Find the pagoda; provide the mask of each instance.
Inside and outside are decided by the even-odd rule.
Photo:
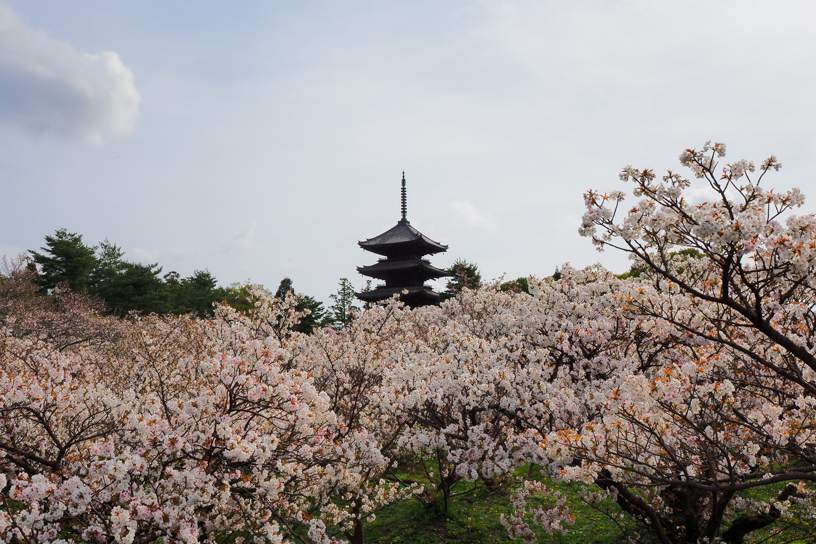
[[[360,299],[367,302],[375,302],[390,298],[396,294],[400,295],[400,300],[410,307],[417,307],[437,303],[441,295],[423,283],[429,279],[450,276],[447,271],[434,267],[423,256],[447,251],[448,247],[432,240],[411,226],[407,218],[406,183],[405,176],[403,171],[401,195],[401,219],[395,226],[380,235],[358,243],[364,250],[383,256],[375,265],[357,267],[358,272],[365,276],[382,280],[386,283],[377,285],[376,289],[355,294]]]

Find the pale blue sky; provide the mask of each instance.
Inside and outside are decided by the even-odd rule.
[[[283,276],[292,277],[296,289],[325,301],[344,275],[361,287],[355,267],[376,261],[355,243],[384,231],[399,219],[399,179],[406,170],[411,224],[451,248],[432,262],[445,267],[458,256],[477,263],[486,277],[548,275],[565,260],[581,267],[599,261],[618,272],[628,267],[625,256],[598,252],[577,234],[586,188],[623,188],[616,177],[622,166],[676,168],[679,151],[712,139],[728,143],[728,158],[760,161],[774,152],[785,167],[769,179],[774,187],[798,186],[810,197],[805,212],[816,211],[814,100],[816,93],[816,6],[811,2],[692,1],[496,2],[265,2],[14,0],[0,3],[0,178],[4,195],[0,226],[0,253],[14,254],[41,246],[44,236],[64,227],[94,244],[106,238],[122,246],[129,259],[154,262],[185,275],[206,267],[224,284],[250,279],[274,289]]]

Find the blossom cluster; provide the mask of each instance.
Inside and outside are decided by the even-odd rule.
[[[816,317],[812,311],[816,293],[816,217],[782,215],[804,202],[800,191],[775,192],[759,186],[765,173],[780,168],[774,156],[759,166],[737,160],[715,175],[726,146],[708,144],[681,154],[681,162],[718,195],[714,201],[692,204],[683,196],[693,183],[670,171],[659,183],[651,170],[624,169],[621,179],[635,184],[638,203],[624,213],[624,193],[587,193],[583,231],[601,247],[612,246],[631,253],[641,276],[620,278],[598,266],[580,269],[564,266],[560,280],[529,278],[530,293],[501,292],[495,285],[463,292],[440,306],[410,309],[393,300],[358,315],[342,332],[327,328],[306,336],[291,329],[300,317],[293,295],[281,300],[252,290],[253,308],[245,314],[219,305],[212,318],[132,316],[122,322],[101,317],[91,309],[75,312],[74,324],[60,322],[59,334],[43,335],[6,312],[0,335],[0,537],[2,542],[235,542],[362,542],[364,525],[386,504],[411,499],[448,504],[462,479],[489,487],[515,485],[511,508],[501,519],[511,538],[534,542],[537,530],[567,532],[575,519],[563,497],[539,479],[517,480],[523,466],[558,483],[583,485],[583,500],[627,519],[663,543],[738,541],[757,526],[753,513],[767,521],[809,519],[816,515],[810,481],[816,480]],[[771,502],[750,497],[750,489],[788,483]],[[404,479],[402,469],[425,472],[426,486]]]

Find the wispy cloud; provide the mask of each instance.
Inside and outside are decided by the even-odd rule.
[[[249,250],[254,248],[254,236],[257,224],[254,220],[250,225],[229,238],[221,248],[221,251],[229,253],[245,250]]]
[[[440,293],[446,291],[447,287],[447,282],[443,280],[439,279],[430,279],[425,282],[425,284],[430,286],[436,291]]]
[[[197,249],[190,247],[171,247],[167,249],[167,253],[175,257],[192,257],[198,255],[199,251]]]
[[[12,125],[35,132],[49,132],[65,137],[78,137],[98,144],[110,137],[129,133],[134,127],[141,97],[134,85],[134,74],[115,52],[107,51],[96,54],[82,54],[69,45],[55,40],[42,31],[28,27],[8,5],[0,3],[0,119],[0,123]]]
[[[135,248],[130,252],[129,256],[132,256],[135,261],[144,264],[153,264],[158,262],[158,257],[153,253],[149,251],[139,248]]]
[[[492,215],[480,212],[470,203],[466,201],[458,200],[451,203],[450,207],[456,217],[468,226],[475,228],[484,230],[488,232],[495,232],[497,225]]]

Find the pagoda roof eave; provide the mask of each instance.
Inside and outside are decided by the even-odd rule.
[[[381,279],[386,279],[394,273],[399,272],[417,271],[422,273],[428,279],[450,276],[451,274],[445,270],[433,266],[428,262],[417,258],[394,261],[381,261],[373,265],[357,267],[357,271],[362,275]]]
[[[396,244],[380,245],[374,246],[364,245],[364,242],[359,242],[360,247],[366,251],[387,257],[397,255],[403,255],[410,254],[419,256],[424,255],[430,255],[447,251],[448,247],[440,244],[433,245],[419,241],[414,241]]]
[[[405,249],[415,245],[419,248],[426,249],[423,254],[436,253],[447,251],[448,246],[439,243],[429,238],[410,225],[407,220],[401,220],[393,227],[387,231],[374,237],[357,243],[363,249],[382,255],[387,255],[391,253],[395,250]]]
[[[395,295],[399,295],[406,298],[412,298],[419,297],[434,301],[439,299],[440,294],[434,291],[430,287],[422,286],[415,286],[411,287],[401,287],[391,288],[379,287],[371,291],[360,292],[354,294],[360,299],[367,302],[375,302],[393,297]]]

